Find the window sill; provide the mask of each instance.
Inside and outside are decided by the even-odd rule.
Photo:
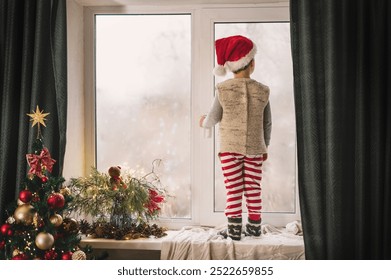
[[[90,245],[94,249],[101,249],[132,250],[156,250],[161,251],[162,241],[173,238],[179,231],[167,231],[167,236],[160,238],[151,237],[149,238],[142,238],[130,240],[120,240],[97,238],[90,238],[88,237],[82,238],[81,242],[80,242],[82,246]]]
[[[245,237],[240,241],[233,241],[230,239],[223,239],[218,233],[219,230],[214,228],[192,227],[185,227],[179,231],[172,230],[167,232],[167,236],[160,238],[143,238],[132,240],[124,240],[102,239],[84,238],[80,241],[82,246],[90,245],[95,252],[108,251],[111,259],[216,259],[305,259],[303,237],[293,234],[285,229],[278,229],[269,225],[264,225],[263,228],[267,232],[259,238],[249,237]]]

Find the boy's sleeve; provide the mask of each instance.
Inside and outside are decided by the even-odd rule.
[[[264,138],[266,146],[269,146],[271,137],[272,125],[271,111],[270,104],[270,100],[264,110],[263,124],[264,128]]]
[[[223,110],[223,109],[218,98],[218,93],[216,90],[216,93],[214,101],[210,110],[208,114],[204,120],[202,124],[203,127],[208,128],[212,127],[221,121]]]

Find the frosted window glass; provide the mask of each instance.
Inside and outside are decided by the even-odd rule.
[[[236,35],[243,35],[253,40],[257,46],[257,54],[255,58],[256,69],[250,77],[270,87],[270,100],[273,126],[269,151],[269,159],[263,164],[263,178],[261,183],[262,191],[262,212],[295,213],[296,200],[296,173],[295,118],[293,94],[293,80],[289,23],[221,23],[215,24],[215,39]],[[220,212],[225,210],[225,190],[219,157],[215,156],[215,211]],[[232,78],[232,73],[224,77],[216,77],[215,84],[228,78]],[[215,142],[216,155],[219,150],[218,136],[216,133]]]
[[[97,15],[96,20],[96,124],[97,170],[106,171],[110,166],[120,165],[123,170],[138,170],[141,175],[151,171],[152,163],[155,159],[162,159],[162,166],[155,168],[162,184],[172,196],[164,208],[161,216],[175,218],[191,218],[190,157],[190,82],[191,50],[191,15]]]

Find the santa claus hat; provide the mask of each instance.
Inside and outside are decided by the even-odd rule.
[[[226,68],[230,71],[234,72],[243,68],[249,64],[254,57],[256,53],[256,45],[249,39],[243,36],[236,35],[228,37],[219,39],[215,42],[217,61],[217,65],[213,71],[214,75],[223,76],[226,74]]]

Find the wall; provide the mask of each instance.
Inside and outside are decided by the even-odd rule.
[[[83,39],[83,7],[73,0],[67,0],[67,30],[68,34],[67,38],[68,42],[68,95],[67,140],[63,175],[67,180],[72,177],[76,177],[84,175],[84,119],[84,59],[83,50],[84,46]]]
[[[231,4],[256,4],[269,3],[288,2],[288,0],[76,0],[80,5],[87,6],[122,6],[126,5],[130,6],[132,5],[136,6],[145,5],[152,5],[150,6],[163,5],[205,5],[224,4],[222,5]]]

